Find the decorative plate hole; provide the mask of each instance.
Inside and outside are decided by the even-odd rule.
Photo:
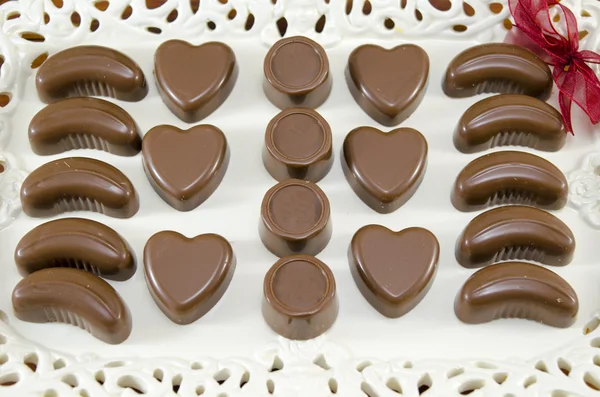
[[[177,393],[179,390],[183,379],[181,374],[178,374],[172,378],[172,389],[174,393]]]
[[[146,0],[146,8],[149,9],[155,9],[160,7],[167,2],[165,1],[167,0]]]
[[[362,12],[364,15],[368,15],[370,14],[372,10],[372,6],[369,0],[365,0],[363,4]]]
[[[325,370],[329,370],[331,368],[328,364],[323,354],[318,355],[313,361],[313,365],[314,364],[320,367]]]
[[[581,31],[580,31],[578,35],[579,39],[580,40],[581,40],[586,37],[589,33],[587,30],[583,30]]]
[[[563,358],[558,358],[557,363],[558,368],[559,368],[564,375],[569,376],[572,369],[572,366]]]
[[[450,0],[429,0],[430,4],[435,8],[440,11],[447,11],[451,9],[452,4]]]
[[[117,386],[126,389],[130,389],[138,394],[147,394],[147,388],[138,379],[134,377],[129,375],[121,376],[117,381]]]
[[[504,383],[507,379],[508,378],[508,374],[503,372],[493,373],[492,377],[496,383],[500,385]]]
[[[123,361],[114,361],[107,363],[103,366],[106,368],[115,368],[124,366],[127,364]]]
[[[162,32],[163,31],[159,28],[155,27],[147,27],[147,31],[154,34],[161,34]]]
[[[105,381],[105,376],[104,371],[100,370],[95,373],[94,376],[95,379],[98,384],[103,385]]]
[[[7,355],[3,353],[4,354],[0,354],[0,366],[3,365],[8,362],[8,357]],[[2,164],[0,164],[2,167],[2,171],[0,171],[0,173],[4,171],[4,165]]]
[[[429,374],[425,374],[419,379],[418,384],[418,389],[419,395],[423,394],[432,387],[432,382],[431,378]]]
[[[537,383],[537,378],[535,375],[531,375],[533,376],[530,376],[524,380],[523,385],[524,388],[528,388],[536,383]]]
[[[30,66],[33,69],[35,69],[41,66],[44,61],[48,58],[48,53],[46,52],[41,54],[33,60]]]
[[[600,356],[598,355],[597,355],[593,357],[593,364],[597,366],[600,366]]]
[[[249,382],[250,378],[250,374],[248,371],[244,371],[240,380],[240,389],[242,388]]]
[[[332,378],[330,380],[329,378],[328,384],[330,391],[333,394],[337,394],[338,388],[338,383],[336,379]]]
[[[413,368],[413,364],[409,361],[408,361],[403,364],[403,368],[407,368],[408,369]]]
[[[551,397],[569,397],[573,396],[571,394],[566,392],[562,390],[555,390],[551,392]]]
[[[97,2],[93,5],[99,10],[102,11],[102,12],[107,10],[109,6],[109,2],[105,0]]]
[[[203,395],[205,391],[205,387],[201,385],[199,386],[197,386],[195,392],[197,396],[199,396]]]
[[[10,373],[0,376],[0,386],[10,386],[14,385],[20,381],[20,375],[17,373]]]
[[[236,15],[237,17],[237,12],[236,10],[232,8],[228,13],[227,16],[228,19],[231,20],[235,19]]]
[[[364,369],[372,365],[373,364],[369,361],[363,361],[359,363],[358,363],[356,367],[356,369],[357,371],[362,373]]]
[[[78,381],[76,377],[72,374],[68,374],[64,376],[63,376],[61,380],[64,383],[68,385],[73,388],[77,387],[78,385]]]
[[[207,24],[207,28],[212,31],[214,31],[216,28],[216,24],[212,21],[208,20],[206,24]]]
[[[464,368],[462,368],[458,367],[460,368],[455,368],[448,371],[447,376],[448,379],[458,376],[464,373]]]
[[[33,372],[36,372],[38,365],[39,359],[37,354],[35,353],[29,353],[24,357],[23,361],[26,366]],[[4,167],[3,165],[3,170],[1,171],[4,171]]]
[[[488,7],[492,13],[497,14],[501,13],[503,9],[503,4],[495,2],[494,3],[490,3]]]
[[[415,17],[418,21],[422,21],[423,17],[421,12],[417,9],[415,9]]]
[[[9,13],[6,19],[8,20],[12,20],[20,18],[21,14],[18,12],[14,11],[14,12]]]
[[[202,370],[204,368],[202,364],[198,362],[193,362],[190,367],[193,370]]]
[[[388,18],[387,17],[384,21],[384,27],[389,30],[390,30],[394,29],[395,25],[395,23],[392,19]]]
[[[60,369],[65,367],[66,365],[65,361],[62,359],[58,359],[53,362],[53,369],[56,370]]]
[[[546,364],[542,361],[538,361],[535,366],[536,369],[542,372],[548,373],[546,372],[548,372]]]
[[[510,19],[506,18],[503,22],[503,25],[506,30],[511,30],[513,25],[512,21]]]
[[[93,19],[90,24],[90,31],[93,32],[97,31],[100,25],[99,21],[97,19]]]
[[[315,31],[318,33],[322,33],[324,29],[326,22],[326,16],[324,15],[322,15],[317,21],[315,25]]]
[[[11,94],[9,93],[0,93],[0,107],[4,107],[8,105],[10,102],[11,98]]]
[[[353,0],[346,0],[346,5],[345,9],[346,15],[350,15],[351,12],[353,7]]]
[[[592,332],[597,329],[597,328],[600,324],[600,319],[597,317],[595,317],[587,323],[586,324],[584,327],[583,332],[584,335],[586,335]]]
[[[81,389],[80,391],[79,389],[79,396],[82,397],[90,397],[89,393],[85,389]]]
[[[498,367],[495,365],[490,363],[484,362],[476,362],[475,365],[477,368],[486,369],[495,369]]]
[[[0,161],[0,174],[4,173],[8,167],[7,166],[3,161]],[[5,355],[3,355],[7,360],[9,358]],[[0,365],[4,363],[2,362],[0,362]],[[1,357],[3,356],[0,356],[0,361],[1,359]]]
[[[273,394],[275,390],[275,385],[272,379],[268,379],[266,382],[266,384],[267,390],[269,394]]]
[[[453,30],[460,33],[463,32],[464,32],[468,29],[467,26],[460,24],[459,25],[455,25],[453,26]]]
[[[222,4],[227,4],[228,2],[228,0],[220,0],[218,1]]]
[[[249,13],[246,19],[245,25],[245,29],[246,31],[250,31],[254,25],[255,21],[255,18],[253,14],[251,13]]]
[[[172,22],[173,22],[177,19],[178,15],[178,11],[175,9],[174,9],[168,14],[167,18],[167,22],[171,23]]]
[[[396,393],[401,395],[402,393],[402,388],[397,378],[392,377],[391,379],[390,377],[386,383],[386,387]]]
[[[231,375],[229,369],[222,369],[213,375],[214,380],[221,385],[228,380]]]
[[[60,8],[59,9],[63,7],[63,0],[52,0],[52,2],[56,8]]]
[[[164,374],[162,370],[163,369],[158,368],[153,371],[153,376],[158,382],[162,382],[163,380]]]
[[[131,17],[133,10],[131,6],[129,4],[123,11],[121,14],[121,18],[122,20],[126,20],[130,17]]]
[[[593,376],[590,372],[586,372],[584,375],[583,379],[586,385],[592,389],[598,391],[600,391],[600,381]]]
[[[38,33],[28,32],[23,32],[19,35],[24,39],[31,42],[43,42],[45,41],[45,37]]]
[[[287,21],[285,17],[281,17],[276,21],[276,25],[281,37],[284,37],[287,30],[288,25]]]
[[[362,392],[367,396],[365,397],[378,397],[378,395],[377,395],[369,384],[363,381],[361,384],[361,388]]]
[[[53,389],[47,389],[42,396],[43,397],[58,397],[58,393]]]
[[[49,24],[51,19],[48,13],[44,13],[44,24]]]
[[[200,0],[190,0],[190,6],[193,14],[196,14],[199,8],[199,6]]]
[[[459,386],[458,390],[461,395],[469,395],[475,391],[481,389],[485,386],[485,382],[483,380],[479,379],[480,380],[474,380],[468,381]]]
[[[475,11],[472,6],[471,7],[467,2],[463,3],[463,10],[466,15],[470,17],[474,16],[475,15]]]
[[[73,12],[70,17],[71,22],[74,27],[79,27],[81,22],[81,18],[80,16],[77,12]]]

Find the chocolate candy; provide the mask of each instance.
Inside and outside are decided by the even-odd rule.
[[[45,223],[33,229],[22,238],[15,249],[15,263],[20,274],[24,276],[42,269],[56,267],[69,267],[87,271],[98,276],[113,280],[123,281],[132,277],[136,269],[135,256],[128,244],[119,234],[109,227],[92,220],[77,218],[64,218]]]
[[[271,48],[264,59],[264,73],[265,77],[263,86],[265,94],[272,103],[281,109],[292,107],[299,107],[316,108],[325,102],[331,91],[332,81],[329,70],[329,61],[323,48],[316,42],[306,37],[300,36],[295,36],[278,40]]]
[[[516,260],[527,260],[555,266],[564,266],[571,262],[575,248],[575,239],[570,229],[561,220],[549,213],[533,207],[519,206],[507,206],[489,210],[476,217],[468,224],[459,237],[456,244],[456,258],[459,264],[467,268],[473,268],[485,266],[499,261]]]
[[[409,312],[424,298],[432,284],[437,270],[439,255],[439,244],[435,236],[426,229],[415,227],[396,232],[379,225],[367,225],[358,230],[353,236],[348,253],[348,258],[353,279],[364,297],[374,308],[386,317],[397,318]]]
[[[262,305],[262,313],[267,324],[280,335],[288,339],[303,340],[314,338],[322,334],[330,328],[336,320],[339,309],[334,276],[329,267],[318,259],[307,255],[293,255],[281,259],[272,266],[267,273],[264,280],[264,297]]]
[[[38,323],[55,322],[61,322],[77,326],[87,331],[98,339],[110,344],[118,344],[126,340],[131,332],[132,322],[129,310],[119,294],[107,282],[96,276],[82,270],[67,268],[49,268],[34,272],[20,281],[15,287],[12,294],[12,304],[16,317],[23,321]]]
[[[48,162],[32,172],[23,182],[20,195],[23,212],[32,217],[47,217],[70,211],[89,211],[101,213],[115,218],[129,218],[137,213],[139,206],[138,196],[131,182],[121,171],[106,163],[95,159],[80,157],[71,157]]]
[[[344,173],[351,187],[362,201],[374,210],[380,213],[391,213],[399,208],[410,199],[420,185],[425,173],[427,162],[428,145],[422,134],[416,130],[409,128],[399,128],[386,133],[371,127],[360,127],[351,131],[344,140],[342,152],[342,165]]]
[[[464,323],[473,324],[485,323],[501,318],[519,318],[532,320],[548,325],[561,328],[570,327],[575,321],[579,306],[577,294],[568,283],[557,274],[545,268],[533,264],[518,262],[506,262],[481,269],[474,273],[466,282],[456,297],[454,308],[457,317]]]
[[[474,46],[464,51],[454,58],[448,66],[442,86],[443,90],[448,96],[457,98],[468,97],[483,93],[509,93],[522,94],[535,97],[546,101],[550,96],[553,84],[552,74],[547,64],[539,58],[531,51],[521,46],[501,43],[490,43]]]
[[[229,159],[229,151],[226,138],[221,130],[211,125],[197,125],[185,131],[171,125],[161,125],[151,129],[144,137],[142,152],[144,169],[149,180],[154,189],[164,201],[179,211],[189,211],[197,207],[207,199],[219,186],[227,170]]]
[[[281,257],[294,254],[302,254],[315,255],[323,250],[330,240],[332,231],[330,220],[330,206],[329,201],[323,191],[315,183],[294,179],[290,179],[281,182],[274,186],[266,193],[262,203],[259,233],[262,241],[266,248],[275,255]]]
[[[493,205],[514,204],[523,204],[535,206],[539,208],[555,210],[564,207],[568,198],[568,185],[565,175],[549,161],[535,155],[523,152],[513,151],[501,151],[479,157],[468,164],[458,175],[451,196],[452,203],[459,211],[476,211]]]
[[[39,97],[43,102],[50,103],[63,98],[82,96],[99,96],[110,97],[126,101],[140,101],[147,95],[148,89],[143,72],[139,66],[131,59],[119,51],[110,48],[99,46],[89,45],[69,48],[52,55],[39,68],[36,78],[36,85]]]
[[[474,153],[494,147],[507,146],[520,146],[529,147],[539,150],[552,152],[557,151],[563,147],[566,141],[566,130],[560,113],[552,106],[538,99],[523,95],[505,94],[487,98],[476,103],[463,114],[455,130],[453,138],[455,148],[464,153]]]
[[[262,156],[265,167],[270,174],[278,181],[293,178],[317,182],[327,175],[333,164],[332,141],[332,135],[330,127],[326,120],[314,110],[306,108],[288,108],[273,118],[267,127],[265,137],[265,144]]]
[[[157,305],[169,319],[178,324],[189,324],[200,318],[213,308],[225,293],[233,276],[236,265],[236,259],[231,246],[223,237],[215,234],[205,234],[189,239],[178,233],[171,231],[162,231],[152,236],[146,244],[144,251],[144,266],[147,284],[153,298]]]
[[[141,139],[138,126],[129,114],[119,106],[105,100],[94,98],[78,97],[61,100],[48,105],[35,115],[29,126],[29,141],[34,152],[39,155],[51,155],[75,149],[96,149],[123,156],[135,156],[141,149]]]
[[[206,117],[217,109],[227,98],[233,89],[237,78],[238,72],[235,55],[232,49],[224,43],[218,42],[205,43],[199,46],[194,46],[182,40],[168,40],[161,44],[155,53],[154,70],[158,89],[163,101],[174,114],[183,121],[190,123],[196,122]]]
[[[375,45],[367,44],[358,47],[350,54],[346,71],[346,82],[353,97],[360,107],[373,119],[386,126],[394,126],[399,124],[411,115],[417,108],[423,99],[428,81],[429,67],[429,59],[427,54],[422,48],[415,45],[401,45],[388,50]]]

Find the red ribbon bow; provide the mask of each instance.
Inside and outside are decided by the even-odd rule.
[[[566,129],[573,134],[571,119],[571,106],[572,100],[586,112],[593,124],[600,123],[600,81],[594,72],[587,63],[600,64],[600,54],[587,50],[579,51],[579,35],[576,18],[572,12],[556,0],[508,0],[510,10],[518,30],[508,37],[508,41],[530,48],[539,55],[549,64],[554,65],[553,78],[559,90],[559,103]],[[559,6],[563,14],[560,23],[565,35],[559,33],[552,22],[548,6]]]

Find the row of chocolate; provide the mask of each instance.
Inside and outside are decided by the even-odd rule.
[[[161,44],[156,51],[154,61],[154,72],[158,89],[164,103],[181,120],[192,123],[203,119],[215,110],[227,99],[235,84],[238,72],[235,55],[231,48],[220,42],[211,42],[196,46],[180,40],[170,40]],[[416,110],[424,96],[429,74],[429,57],[423,49],[415,45],[401,45],[389,50],[371,44],[358,47],[350,54],[346,70],[346,81],[352,95],[361,108],[373,119],[386,126],[398,125]],[[141,69],[132,59],[113,49],[97,46],[80,46],[64,50],[49,57],[40,68],[36,77],[36,86],[41,100],[48,103],[72,96],[107,96],[127,101],[139,101],[148,94],[147,81]],[[449,97],[466,97],[485,92],[518,93],[545,100],[549,97],[553,82],[550,68],[532,52],[522,47],[499,43],[471,47],[449,62],[442,89]],[[301,107],[316,108],[326,101],[331,91],[332,81],[327,54],[319,44],[305,37],[297,36],[279,40],[271,47],[264,60],[264,91],[267,98],[278,108]],[[534,101],[525,103],[524,107],[543,108],[548,114],[553,112]],[[535,129],[521,121],[521,127],[533,133]],[[534,116],[534,111],[520,110],[522,120],[524,113]],[[511,117],[515,118],[514,106],[506,112]],[[496,105],[488,103],[478,105],[485,108]],[[538,123],[544,123],[543,119],[535,117]],[[470,140],[468,134],[463,139]]]

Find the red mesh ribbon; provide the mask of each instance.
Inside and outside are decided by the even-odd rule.
[[[600,64],[600,55],[589,50],[579,51],[579,35],[576,18],[571,11],[556,0],[508,0],[509,8],[518,29],[512,29],[507,41],[524,46],[532,50],[542,57],[547,63],[554,66],[553,73],[553,78],[559,90],[559,105],[567,130],[573,134],[571,119],[571,105],[573,101],[586,112],[593,124],[600,123],[600,81],[588,63]],[[550,17],[549,6],[559,6],[562,12],[560,20],[557,24],[564,35],[558,32]]]

